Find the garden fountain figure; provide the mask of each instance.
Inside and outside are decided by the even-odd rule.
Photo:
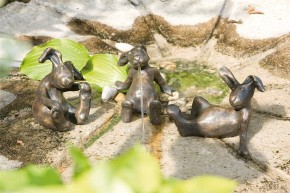
[[[142,45],[138,45],[129,51],[122,54],[119,59],[118,64],[120,66],[125,66],[129,61],[132,65],[128,73],[128,76],[125,82],[117,81],[116,80],[115,84],[118,90],[128,90],[125,99],[122,104],[122,108],[121,115],[123,122],[130,122],[133,112],[141,112],[142,102],[144,105],[143,111],[149,115],[150,122],[155,125],[161,125],[161,105],[154,87],[154,80],[160,87],[162,92],[171,95],[172,91],[161,75],[157,68],[150,67],[149,63],[149,58],[146,47]],[[138,74],[138,67],[140,71]],[[143,93],[143,96],[140,95]]]
[[[181,136],[185,137],[188,136],[194,136],[218,138],[231,137],[239,134],[240,138],[239,155],[251,157],[250,156],[247,146],[247,135],[251,112],[251,99],[254,94],[255,88],[262,92],[265,90],[261,79],[252,75],[248,76],[242,84],[239,83],[228,68],[223,67],[219,70],[221,78],[222,78],[230,88],[232,92],[230,93],[229,100],[232,107],[230,108],[225,108],[210,104],[207,100],[201,97],[195,97],[192,104],[191,117],[188,119],[183,116],[179,108],[175,105],[169,105],[167,109],[168,114],[174,121]]]
[[[37,96],[33,105],[32,109],[35,120],[43,126],[50,129],[58,131],[68,131],[74,129],[75,124],[83,124],[88,117],[91,101],[91,89],[90,85],[86,82],[75,82],[75,80],[84,80],[81,74],[74,66],[70,61],[63,63],[62,60],[62,56],[60,52],[52,48],[46,48],[43,53],[38,60],[40,63],[44,63],[46,60],[50,60],[52,63],[52,71],[48,75],[43,78],[38,87],[38,91]],[[62,93],[68,91],[79,91],[79,98],[80,102],[77,108],[76,108],[71,104],[67,101]]]

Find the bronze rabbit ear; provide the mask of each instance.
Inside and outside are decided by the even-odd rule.
[[[129,61],[129,53],[131,51],[126,52],[122,54],[121,55],[119,59],[118,64],[119,66],[123,66],[127,64]]]
[[[83,76],[79,70],[75,68],[72,62],[71,61],[67,61],[63,63],[65,64],[64,65],[73,73],[75,81],[76,80],[85,80],[83,77]]]
[[[38,58],[39,63],[43,63],[47,60],[48,60],[50,55],[52,55],[52,54],[55,50],[52,48],[46,48],[43,53],[39,58],[39,60]]]
[[[239,86],[240,84],[236,79],[232,73],[227,67],[224,66],[220,68],[219,72],[220,76],[223,80],[229,87],[232,91],[237,88],[238,84]]]
[[[58,51],[53,48],[46,48],[43,53],[39,58],[39,60],[38,58],[39,63],[43,63],[47,60],[51,60],[52,63],[54,67],[58,67],[59,65],[63,64],[62,59],[62,54]]]
[[[147,53],[147,49],[145,45],[141,44],[137,46],[139,47]]]
[[[253,81],[258,91],[259,90],[260,92],[264,92],[265,90],[264,86],[261,79],[259,77],[252,75],[250,75],[250,77],[249,75],[243,83],[249,83]]]

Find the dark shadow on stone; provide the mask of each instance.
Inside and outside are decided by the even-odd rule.
[[[9,4],[17,1],[20,2],[24,3],[28,3],[31,1],[29,0],[6,0],[6,3],[3,5],[5,6]]]
[[[285,45],[287,46],[279,47],[278,46],[277,51],[267,56],[259,62],[260,66],[261,66],[267,69],[274,74],[280,77],[282,76],[285,78],[290,79],[290,44]],[[287,39],[289,40],[290,35],[288,35]]]
[[[172,25],[166,21],[163,17],[153,14],[149,14],[144,16],[140,16],[136,18],[130,30],[117,30],[105,24],[96,21],[84,20],[76,18],[72,19],[68,24],[71,30],[78,34],[85,35],[93,35],[100,39],[106,39],[118,42],[124,42],[132,44],[143,44],[145,45],[152,44],[155,40],[152,34],[157,33],[161,35],[170,43],[174,45],[178,45],[184,47],[194,47],[203,44],[210,39],[214,37],[218,39],[217,44],[215,48],[223,54],[232,55],[237,57],[250,56],[257,54],[270,49],[276,46],[288,37],[290,35],[285,35],[275,38],[271,38],[258,40],[254,40],[241,37],[237,32],[235,24],[228,22],[228,20],[216,16],[207,22],[194,25]],[[222,13],[225,4],[224,4],[221,10]]]
[[[22,35],[16,38],[22,41],[27,41],[33,45],[35,46],[43,44],[52,39],[54,38],[47,36],[32,36]]]
[[[88,120],[84,123],[86,124],[89,124],[95,121],[100,117],[111,109],[114,109],[115,107],[116,106],[112,103],[108,103],[102,104],[101,103],[98,105],[92,105],[92,107],[97,108],[95,107],[100,106],[98,110],[97,110],[93,113],[88,116]]]

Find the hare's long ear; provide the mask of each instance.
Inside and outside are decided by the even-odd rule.
[[[76,80],[85,80],[82,75],[80,71],[77,69],[75,67],[71,61],[67,61],[63,64],[73,73],[75,81]]]
[[[129,52],[126,52],[122,54],[121,55],[119,59],[118,64],[119,66],[123,66],[127,64],[129,62],[129,58],[128,55],[129,57]]]
[[[143,44],[141,44],[140,46],[147,54],[147,49],[145,45]]]
[[[253,82],[258,90],[261,92],[264,92],[265,90],[264,86],[261,79],[258,77],[253,75],[249,75],[244,82],[245,83]]]
[[[238,84],[239,86],[240,84],[236,79],[232,73],[227,67],[224,66],[220,68],[219,72],[220,76],[226,83],[230,88],[231,90],[235,90],[233,89],[237,88]]]
[[[38,61],[40,63],[44,63],[48,58],[49,60],[49,57],[52,53],[54,50],[53,48],[46,48],[43,53],[39,58]]]

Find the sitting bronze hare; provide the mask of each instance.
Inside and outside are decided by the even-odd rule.
[[[62,56],[60,52],[52,48],[47,48],[40,57],[38,62],[43,63],[47,60],[50,60],[52,63],[52,71],[48,75],[43,78],[38,87],[38,91],[37,96],[34,103],[32,107],[33,114],[37,122],[43,126],[50,129],[58,131],[66,131],[74,129],[74,124],[83,124],[88,117],[91,101],[91,89],[90,85],[86,82],[74,82],[74,80],[84,80],[81,74],[73,65],[70,61],[63,63],[62,60]],[[80,91],[79,95],[80,105],[76,108],[69,103],[63,95],[63,92],[70,91]]]
[[[128,76],[125,82],[116,81],[115,84],[118,90],[125,90],[129,89],[126,95],[125,99],[122,104],[122,109],[121,114],[123,122],[130,122],[133,112],[140,112],[141,110],[141,81],[142,81],[144,112],[148,114],[151,123],[158,126],[161,122],[161,104],[159,100],[158,101],[158,96],[154,88],[154,80],[160,87],[162,92],[166,93],[170,95],[172,94],[171,88],[170,88],[162,77],[160,73],[157,68],[150,67],[149,63],[149,58],[146,47],[142,45],[138,45],[129,51],[122,54],[119,59],[118,64],[120,66],[125,66],[129,61],[132,65],[128,73]],[[138,67],[140,67],[141,71],[139,78],[138,71]]]
[[[186,119],[176,105],[168,105],[167,111],[169,115],[174,121],[181,136],[185,137],[188,136],[194,136],[218,138],[222,138],[235,136],[239,134],[240,138],[239,154],[243,156],[250,156],[247,146],[247,134],[251,113],[251,99],[254,94],[255,88],[262,92],[265,90],[261,79],[256,76],[251,75],[247,77],[243,83],[241,84],[237,81],[229,69],[223,66],[219,71],[222,78],[230,88],[232,92],[230,94],[229,101],[232,107],[230,108],[225,108],[210,104],[207,100],[201,97],[195,97],[192,104],[191,117],[190,119]]]

